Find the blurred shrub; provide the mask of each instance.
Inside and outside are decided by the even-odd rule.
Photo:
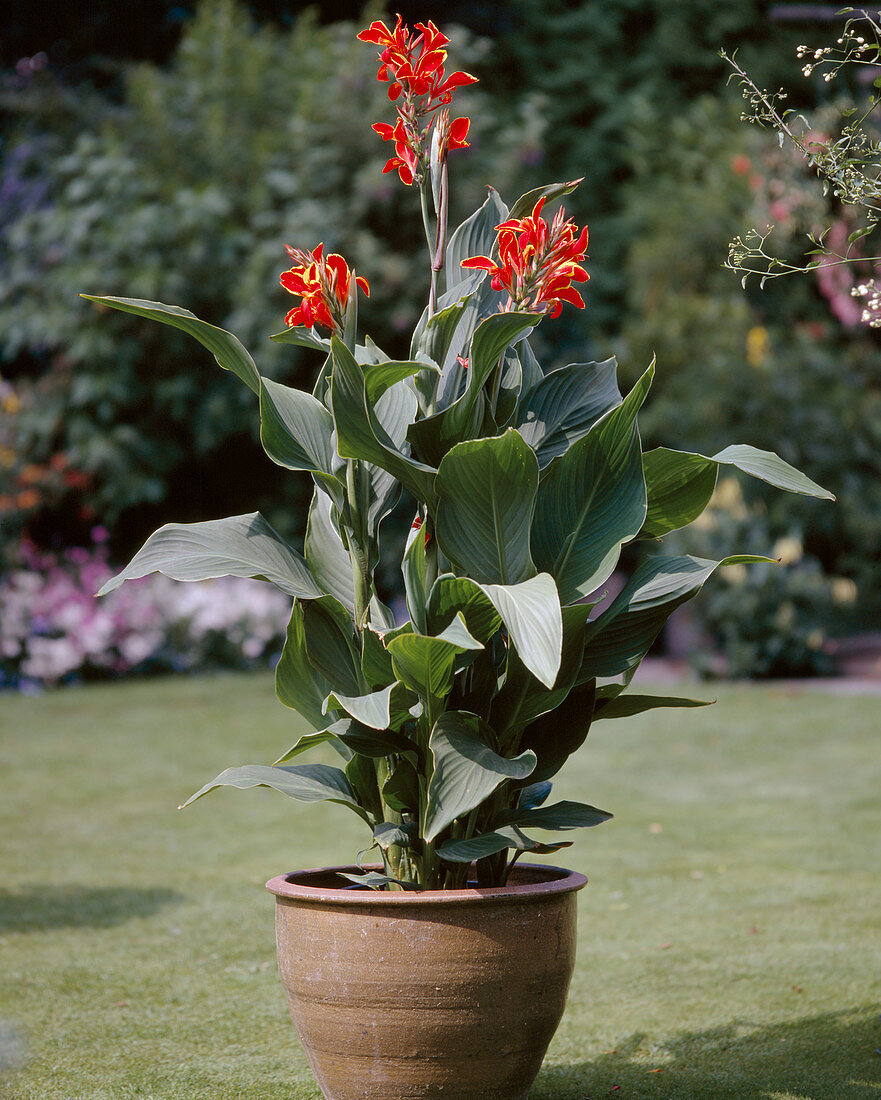
[[[339,250],[372,282],[373,294],[363,311],[364,326],[391,356],[406,353],[403,335],[421,310],[427,284],[417,200],[391,175],[381,174],[388,151],[369,125],[391,115],[372,48],[356,41],[354,24],[320,25],[306,16],[291,30],[257,29],[234,0],[204,0],[167,70],[144,64],[130,73],[122,106],[92,99],[94,118],[84,127],[62,110],[43,116],[43,131],[33,134],[33,88],[20,94],[24,136],[5,150],[0,169],[0,188],[21,196],[9,210],[0,248],[0,350],[19,402],[15,447],[32,463],[46,463],[56,451],[90,477],[83,504],[113,527],[114,551],[126,555],[157,522],[206,518],[261,507],[287,535],[303,527],[305,479],[285,477],[258,450],[253,397],[185,336],[121,315],[103,315],[76,297],[79,291],[148,298],[183,305],[205,319],[235,331],[267,372],[308,388],[317,365],[314,353],[269,343],[290,305],[277,277],[288,263],[283,243]],[[461,97],[461,108],[472,116],[473,147],[452,159],[454,219],[480,205],[488,178],[505,193],[517,191],[521,166],[534,158],[541,126],[533,109],[509,104],[502,128],[480,87]],[[471,69],[489,44],[456,34],[456,64]],[[54,517],[42,530],[35,518],[27,528],[42,538],[67,520]]]
[[[781,535],[762,500],[746,501],[736,477],[722,477],[707,511],[692,526],[665,539],[668,552],[676,551],[719,560],[735,545],[777,559],[777,564],[732,565],[721,570],[686,612],[701,642],[689,648],[688,658],[699,673],[706,676],[725,675],[737,678],[791,677],[828,674],[833,670],[827,642],[849,626],[857,591],[852,579],[827,576],[817,559],[805,552],[800,531],[790,529]]]
[[[99,540],[88,549],[77,547],[56,554],[39,551],[27,541],[22,544],[17,565],[0,579],[0,687],[30,688],[126,674],[216,668],[250,668],[267,663],[282,650],[291,601],[269,585],[238,578],[224,578],[192,585],[180,585],[159,574],[129,583],[98,601],[93,594],[112,574],[103,540],[107,533],[99,528],[94,532]]]
[[[738,612],[755,593],[771,608],[777,595],[803,582],[803,608],[816,595],[818,617],[826,630],[822,573],[855,581],[860,597],[850,625],[867,630],[881,615],[881,360],[878,332],[857,324],[840,306],[850,296],[813,278],[782,279],[745,293],[735,275],[721,267],[732,226],[795,216],[800,203],[808,220],[813,209],[803,176],[793,176],[772,137],[740,125],[738,107],[704,98],[682,113],[659,140],[656,122],[649,113],[633,128],[633,151],[643,168],[627,195],[638,232],[627,263],[628,309],[622,329],[623,363],[633,375],[654,351],[659,359],[654,391],[639,422],[647,441],[711,454],[730,443],[741,442],[776,451],[839,497],[833,505],[773,492],[754,480],[744,485],[748,505],[764,509],[766,530],[775,539],[794,531],[803,539],[806,558],[797,571],[753,570],[728,602],[741,639],[757,637],[750,615]],[[794,647],[800,629],[768,613],[760,629],[772,628],[778,645]],[[739,548],[763,553],[762,531],[744,528]],[[713,618],[717,635],[721,602],[708,595],[695,612]]]

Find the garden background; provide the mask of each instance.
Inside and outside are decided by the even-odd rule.
[[[4,36],[0,173],[0,683],[25,688],[122,672],[264,663],[277,653],[286,607],[245,582],[188,593],[150,580],[97,606],[91,592],[160,525],[260,509],[285,536],[302,535],[308,481],[271,465],[260,450],[249,396],[184,335],[100,311],[77,296],[79,290],[174,302],[239,335],[269,375],[310,389],[314,353],[268,342],[288,308],[277,275],[285,264],[284,243],[337,249],[372,280],[363,324],[391,354],[405,355],[404,338],[425,298],[417,211],[382,167],[386,152],[369,125],[387,113],[371,50],[356,42],[356,5],[205,0],[195,4],[145,3],[18,6]],[[849,268],[746,288],[722,265],[730,238],[750,224],[775,224],[778,248],[794,257],[804,252],[804,233],[826,219],[846,233],[848,214],[828,202],[803,162],[767,132],[740,121],[743,103],[717,51],[727,47],[764,87],[791,86],[794,106],[815,108],[828,122],[854,88],[803,77],[794,50],[804,40],[825,40],[836,26],[834,5],[698,1],[403,4],[404,17],[435,17],[452,28],[458,64],[481,71],[481,83],[461,95],[472,121],[472,147],[453,158],[455,219],[479,204],[489,179],[509,200],[543,180],[585,178],[567,206],[591,232],[588,308],[542,334],[551,363],[618,356],[625,383],[636,379],[655,352],[659,371],[640,425],[648,446],[659,443],[712,454],[734,440],[777,451],[839,497],[835,507],[725,477],[709,522],[682,539],[687,550],[709,557],[732,545],[782,558],[782,566],[727,570],[661,640],[675,657],[687,652],[703,672],[775,677],[830,672],[853,647],[840,638],[877,633],[881,624],[881,404],[878,332],[862,324]],[[403,503],[389,539],[402,538],[410,513]],[[392,574],[385,578],[389,599],[401,586]]]

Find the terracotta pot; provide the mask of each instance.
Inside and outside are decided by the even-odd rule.
[[[516,867],[508,887],[424,892],[376,892],[347,886],[337,871],[358,872],[354,867],[316,869],[273,878],[266,886],[276,897],[276,926],[279,969],[293,1019],[322,1092],[328,1100],[404,1100],[441,1097],[445,1100],[524,1100],[563,1013],[575,956],[576,892],[586,884],[585,876],[559,868],[529,864]]]

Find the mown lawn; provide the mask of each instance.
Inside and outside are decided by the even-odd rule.
[[[560,797],[580,797],[617,814],[613,822],[580,834],[561,860],[591,876],[580,898],[580,952],[568,1010],[532,1095],[535,1100],[596,1100],[601,1097],[706,1100],[867,1100],[881,1093],[881,698],[747,686],[719,688],[716,707],[600,723],[557,787]],[[261,884],[279,871],[348,860],[366,843],[357,818],[337,806],[295,804],[272,792],[220,792],[179,814],[176,805],[228,764],[272,761],[298,734],[297,718],[274,701],[270,677],[237,675],[72,689],[35,698],[0,696],[0,1062],[18,1066],[0,1077],[0,1094],[11,1100],[316,1100],[319,1096],[293,1032],[275,972],[272,900]]]

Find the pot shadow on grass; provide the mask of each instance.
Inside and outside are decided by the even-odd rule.
[[[636,1032],[590,1063],[544,1068],[530,1094],[530,1100],[597,1100],[608,1097],[625,1100],[766,1100],[788,1095],[803,1100],[874,1100],[881,1097],[881,1005],[877,1004],[771,1025],[734,1024],[699,1032],[682,1033],[670,1039],[654,1039]]]
[[[74,884],[52,884],[30,885],[17,889],[0,889],[0,934],[38,932],[64,928],[113,928],[135,918],[153,915],[165,906],[182,902],[183,894],[161,887],[91,887]]]

